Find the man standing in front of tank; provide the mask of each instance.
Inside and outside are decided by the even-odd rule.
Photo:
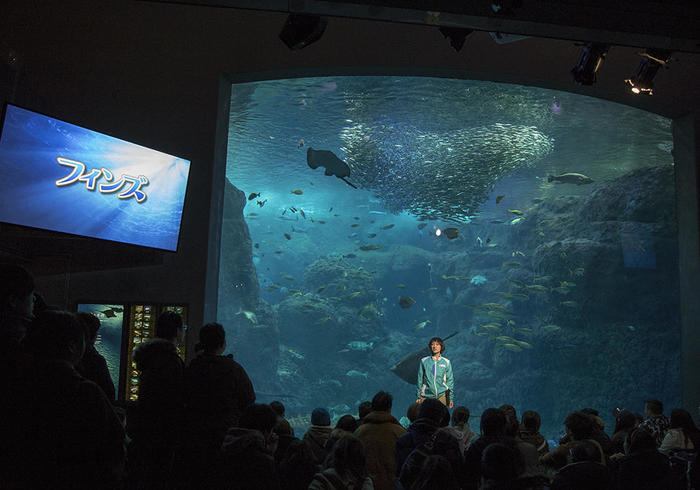
[[[435,398],[451,409],[454,404],[451,398],[454,384],[453,374],[451,362],[441,354],[445,351],[445,343],[440,337],[435,337],[430,340],[428,346],[432,355],[421,358],[420,365],[418,370],[417,387],[417,402],[421,403],[427,398]]]

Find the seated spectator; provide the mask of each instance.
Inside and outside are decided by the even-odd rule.
[[[529,410],[524,412],[523,413],[519,431],[519,438],[523,441],[532,444],[536,449],[539,455],[541,456],[549,452],[548,442],[539,431],[541,424],[541,419],[539,413]]]
[[[565,420],[566,434],[570,442],[564,443],[552,451],[542,456],[539,460],[544,466],[555,469],[559,469],[566,465],[568,461],[569,451],[577,445],[581,441],[588,439],[592,436],[596,425],[593,419],[588,415],[581,412],[573,412],[567,416]],[[605,463],[604,459],[600,462]]]
[[[672,488],[672,476],[667,457],[657,451],[655,438],[644,429],[638,428],[630,433],[626,442],[626,456],[620,459],[617,478],[618,490],[649,490],[668,489]]]
[[[524,465],[518,450],[511,444],[494,443],[487,446],[483,451],[480,469],[482,480],[479,489],[490,490],[540,490],[544,488],[543,484],[547,482],[545,478],[538,476],[523,476]]]
[[[477,439],[472,441],[465,453],[464,460],[464,470],[467,480],[461,484],[463,489],[472,490],[479,488],[481,480],[481,463],[484,450],[490,445],[496,443],[503,444],[511,448],[519,454],[514,440],[506,436],[506,426],[507,422],[505,413],[499,409],[493,408],[487,408],[482,414],[480,424],[480,435]]]
[[[608,490],[614,488],[612,474],[609,468],[600,462],[605,458],[598,443],[592,440],[584,440],[570,450],[570,462],[558,471],[551,485],[551,490]]]
[[[316,464],[316,460],[314,455],[307,443],[295,437],[288,445],[284,454],[279,463],[279,479],[282,490],[306,490],[309,486],[315,474],[321,470],[321,466]]]
[[[604,423],[597,410],[590,408],[586,408],[579,411],[579,413],[585,414],[593,421],[592,430],[589,438],[598,442],[603,450],[605,455],[608,456],[612,454],[613,448],[610,438],[604,431]],[[569,434],[565,434],[558,443],[562,445],[572,442],[571,438]]]
[[[428,440],[418,446],[408,455],[400,469],[399,480],[396,486],[405,489],[413,488],[421,478],[421,473],[423,473],[428,460],[432,457],[439,456],[448,462],[450,479],[454,478],[458,483],[464,479],[463,470],[463,460],[462,455],[459,449],[459,444],[455,437],[443,430],[435,430]],[[426,399],[426,401],[433,400],[442,405],[437,399]]]
[[[309,446],[315,458],[316,464],[323,464],[328,453],[325,447],[325,445],[331,434],[332,430],[330,426],[331,422],[329,411],[324,408],[317,408],[313,410],[311,417],[311,426],[304,435],[303,439]]]
[[[470,443],[476,436],[476,435],[470,428],[468,424],[470,413],[467,407],[462,406],[458,406],[453,409],[451,420],[451,427],[446,427],[442,429],[446,431],[457,439],[462,454],[463,456]]]
[[[82,377],[74,368],[84,354],[85,344],[84,332],[75,316],[69,312],[47,310],[41,313],[28,327],[24,340],[26,351],[31,357],[16,385],[8,387],[0,402],[3,444],[4,448],[0,476],[3,488],[118,488],[122,479],[125,457],[123,428],[111,404],[102,390],[93,382]]]
[[[445,490],[459,490],[460,486],[457,479],[454,474],[451,463],[444,456],[436,455],[432,455],[427,457],[418,474],[416,482],[410,487],[410,490],[432,490],[436,489]]]
[[[33,317],[34,305],[34,278],[28,271],[19,265],[11,264],[0,264],[0,359],[5,360],[8,354],[13,355],[20,353],[20,345],[26,333],[27,328]]]
[[[285,406],[279,401],[274,401],[270,403],[270,407],[274,410],[277,415],[277,424],[275,428],[275,432],[279,435],[288,434],[294,436],[294,431],[293,429],[285,417]]]
[[[372,410],[372,405],[371,401],[365,401],[361,403],[360,403],[358,407],[358,425],[360,425],[364,423],[364,419]]]
[[[656,443],[656,448],[660,447],[663,440],[669,427],[669,421],[663,413],[663,403],[656,399],[648,399],[645,403],[645,419],[640,425],[640,427],[650,433],[653,437]]]
[[[99,318],[92,313],[82,312],[77,312],[77,319],[85,331],[86,339],[86,349],[83,357],[76,367],[77,371],[84,377],[96,383],[104,392],[108,399],[113,403],[115,399],[115,388],[105,359],[97,350],[94,345],[97,338],[97,334],[101,324]]]
[[[324,447],[329,454],[333,446],[339,439],[348,435],[352,435],[358,426],[357,421],[352,415],[346,414],[339,418],[334,429],[331,433],[329,438],[326,442]]]
[[[214,487],[218,489],[248,489],[277,490],[280,486],[274,458],[277,447],[278,439],[273,430],[277,422],[277,415],[268,405],[260,404],[252,404],[245,408],[239,419],[239,427],[229,428],[222,444],[220,463],[217,473],[218,480]]]
[[[293,429],[285,417],[285,407],[280,401],[274,401],[270,403],[270,405],[277,415],[277,422],[273,430],[278,435],[278,446],[274,456],[275,456],[275,461],[279,464],[286,452],[288,448],[293,441],[299,441],[299,439],[294,436],[294,431]]]
[[[357,428],[354,435],[363,442],[367,455],[367,461],[368,471],[374,483],[374,487],[379,490],[393,490],[396,479],[396,439],[407,432],[391,414],[393,398],[388,392],[380,391],[372,399],[372,410],[364,419],[364,423]]]
[[[624,443],[629,433],[637,427],[637,419],[634,413],[627,410],[621,410],[616,417],[616,422],[611,440],[612,446],[612,454],[617,454],[624,453]]]
[[[529,474],[536,474],[540,472],[539,461],[539,453],[533,444],[520,440],[519,435],[520,423],[517,418],[517,414],[515,408],[510,405],[502,405],[500,409],[506,416],[506,426],[505,433],[506,437],[514,441],[521,455],[525,467],[525,471]]]
[[[693,421],[691,414],[687,411],[683,409],[672,409],[670,416],[669,428],[665,436],[659,449],[662,453],[669,455],[672,451],[685,450],[696,450],[700,444],[700,432]]]
[[[396,466],[397,474],[401,472],[402,467],[408,456],[416,447],[428,441],[436,430],[442,426],[446,417],[449,421],[449,412],[445,405],[444,405],[436,399],[426,398],[420,405],[418,417],[408,428],[407,433],[399,437],[396,442]]]
[[[406,416],[410,423],[414,422],[418,417],[418,415],[421,404],[417,402],[412,402],[407,410]]]
[[[324,469],[321,473],[316,474],[308,488],[310,490],[372,490],[376,488],[373,484],[372,478],[368,474],[366,453],[363,443],[356,437],[351,435],[341,438],[334,446],[329,456]]]
[[[186,405],[185,420],[186,439],[185,443],[188,456],[188,472],[198,479],[197,473],[205,474],[209,463],[218,452],[228,428],[238,426],[238,420],[244,409],[255,401],[255,394],[252,385],[244,368],[234,361],[232,356],[222,356],[226,346],[225,330],[219,323],[209,323],[200,328],[199,341],[195,349],[201,352],[185,370],[185,401]]]

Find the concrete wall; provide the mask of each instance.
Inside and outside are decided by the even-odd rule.
[[[247,80],[319,74],[398,73],[429,74],[516,82],[572,91],[635,105],[674,118],[700,112],[700,97],[696,89],[700,66],[700,55],[679,53],[669,69],[657,75],[657,96],[641,99],[624,93],[623,79],[633,73],[639,60],[635,48],[613,48],[604,63],[596,87],[577,87],[571,83],[569,73],[581,50],[571,42],[533,38],[505,45],[495,44],[487,33],[473,33],[460,53],[454,52],[434,27],[332,18],[323,39],[301,51],[291,53],[277,37],[286,15],[264,12],[131,1],[75,0],[37,2],[15,0],[4,2],[0,12],[0,46],[16,51],[19,58],[19,82],[14,103],[86,127],[192,160],[179,252],[161,253],[138,266],[98,271],[48,274],[35,269],[51,303],[69,306],[79,299],[94,298],[179,302],[191,304],[191,325],[216,318],[216,292],[228,105],[229,80]],[[682,255],[696,268],[681,271],[684,301],[697,301],[691,292],[698,290],[697,186],[687,185],[679,195],[694,213],[696,228],[692,229],[692,213],[681,216]],[[698,385],[698,373],[687,357],[700,350],[696,303],[692,314],[684,313],[684,370],[688,388]],[[697,136],[693,124],[684,122],[675,126],[677,138],[684,140],[683,175],[694,172],[698,156],[693,151]],[[113,244],[115,250],[138,255],[138,251]]]

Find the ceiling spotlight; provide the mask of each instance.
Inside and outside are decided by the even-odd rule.
[[[443,35],[446,38],[450,40],[450,44],[456,51],[460,51],[464,44],[466,39],[473,31],[472,29],[460,28],[444,27],[440,27],[439,30]]]
[[[599,43],[589,43],[584,46],[577,64],[571,71],[573,77],[575,82],[580,85],[593,85],[597,80],[597,72],[609,49],[610,45]]]
[[[639,55],[643,58],[640,63],[634,76],[625,80],[629,90],[634,94],[653,95],[653,79],[661,67],[666,65],[670,60],[672,51],[660,49],[649,49]]]
[[[290,14],[282,30],[278,37],[286,44],[289,49],[294,50],[301,49],[318,40],[323,34],[326,28],[328,22],[327,18],[313,15]]]

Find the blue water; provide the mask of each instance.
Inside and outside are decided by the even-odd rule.
[[[614,422],[609,412],[618,405],[641,412],[646,398],[660,398],[669,408],[680,404],[678,303],[656,305],[654,321],[612,308],[598,312],[596,291],[608,287],[607,296],[628,299],[618,288],[632,280],[637,298],[653,297],[660,284],[671,291],[677,287],[677,272],[669,261],[657,260],[655,249],[661,246],[644,227],[631,222],[613,245],[623,259],[619,277],[608,278],[595,268],[601,257],[575,255],[564,226],[551,223],[541,205],[588,198],[596,189],[642,168],[672,168],[670,120],[619,104],[553,90],[478,81],[409,77],[331,77],[282,80],[233,85],[226,176],[242,192],[262,194],[247,203],[243,214],[250,231],[261,299],[274,310],[280,338],[262,340],[272,367],[245,363],[262,401],[281,399],[299,426],[315,406],[328,406],[335,417],[356,411],[357,405],[383,388],[394,395],[394,415],[399,418],[415,398],[415,388],[388,370],[398,359],[426,344],[430,336],[456,333],[445,354],[455,366],[455,402],[470,407],[474,431],[482,409],[510,402],[519,411],[536,410],[542,414],[544,436],[555,437],[567,413],[587,406],[599,409],[610,430]],[[235,342],[257,324],[241,320],[239,298],[219,296],[219,318],[227,330],[229,350],[237,356],[248,348]],[[330,150],[350,165],[357,189],[306,165],[307,148]],[[458,224],[445,214],[423,221],[414,204],[435,198],[432,202],[443,210],[453,207]],[[547,177],[568,172],[584,174],[596,182],[581,186],[548,182]],[[541,247],[562,247],[559,267],[547,272],[543,259],[550,256]],[[223,242],[221,271],[230,266],[231,251],[241,244]],[[595,242],[607,232],[589,223],[588,237]],[[373,343],[366,351],[347,347],[350,341]],[[494,302],[510,312],[500,316],[487,312]],[[410,296],[416,303],[406,309],[399,306],[399,296]],[[441,230],[457,227],[460,237],[449,240]],[[546,285],[543,291],[520,289],[517,284]],[[499,322],[498,334],[482,329],[482,325]],[[650,377],[646,363],[663,362]],[[665,224],[676,222],[672,209],[664,214]],[[521,211],[526,221],[511,224]],[[526,293],[527,299],[505,296]],[[661,330],[655,317],[665,319]]]

